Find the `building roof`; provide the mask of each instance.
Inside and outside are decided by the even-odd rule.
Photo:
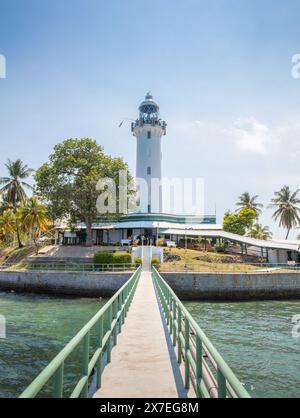
[[[243,243],[248,245],[262,248],[275,249],[279,249],[296,251],[300,251],[300,242],[295,243],[294,241],[287,241],[265,240],[260,240],[227,232],[221,229],[217,230],[196,230],[192,228],[190,229],[179,229],[171,228],[160,232],[165,234],[176,235],[181,234],[179,235],[196,236],[202,235],[200,237],[220,238],[227,239],[231,241]]]

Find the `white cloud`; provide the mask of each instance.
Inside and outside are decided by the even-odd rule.
[[[263,154],[268,151],[268,146],[279,141],[268,126],[258,121],[254,117],[244,119],[240,119],[234,123],[234,127],[228,130],[227,129],[227,133],[232,136],[238,147],[243,150]]]

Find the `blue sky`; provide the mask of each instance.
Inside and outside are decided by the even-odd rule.
[[[66,138],[87,136],[95,138],[111,155],[124,157],[134,173],[135,163],[135,142],[128,125],[118,128],[121,119],[137,117],[137,107],[147,91],[151,90],[161,109],[161,115],[168,123],[168,134],[163,141],[163,172],[166,177],[204,177],[206,190],[205,203],[207,212],[213,212],[216,204],[219,221],[226,209],[233,209],[238,196],[245,191],[260,195],[260,200],[267,205],[274,191],[287,184],[294,189],[300,187],[299,159],[300,155],[300,80],[291,78],[292,56],[300,51],[300,0],[275,1],[265,0],[154,0],[150,2],[131,0],[0,0],[0,53],[5,55],[7,62],[7,79],[0,79],[0,136],[1,140],[0,175],[5,175],[3,164],[7,158],[21,158],[35,169],[45,161],[56,143]],[[270,225],[277,238],[285,234],[272,222],[272,210],[266,209],[260,221]],[[292,238],[300,232],[294,231]]]

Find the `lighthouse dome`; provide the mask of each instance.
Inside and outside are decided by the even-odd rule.
[[[145,121],[156,120],[158,119],[159,107],[157,103],[153,100],[153,96],[152,96],[149,91],[146,95],[145,100],[139,105],[140,117]]]

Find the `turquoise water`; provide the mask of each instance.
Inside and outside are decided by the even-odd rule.
[[[266,301],[264,302],[222,303],[202,302],[186,302],[185,304],[205,332],[252,395],[256,397],[300,397],[300,339],[296,340],[292,338],[292,316],[300,313],[300,301],[283,302],[279,301]],[[0,292],[0,314],[7,317],[7,340],[0,339],[0,397],[17,397],[58,352],[97,311],[104,304],[104,300],[81,298],[63,298],[46,296]],[[80,354],[79,351],[66,363],[66,395],[69,394],[79,376]]]
[[[23,294],[0,292],[0,315],[5,315],[7,324],[7,339],[0,339],[0,397],[17,397],[47,364],[80,329],[104,304],[105,300],[81,298],[63,298],[47,296]],[[79,372],[80,356],[80,349],[65,365],[66,377],[66,387],[69,394]]]
[[[300,340],[292,338],[292,317],[300,313],[300,301],[261,301],[259,302],[223,303],[199,302],[186,302],[185,305],[241,381],[246,384],[247,389],[253,397],[300,397]]]

